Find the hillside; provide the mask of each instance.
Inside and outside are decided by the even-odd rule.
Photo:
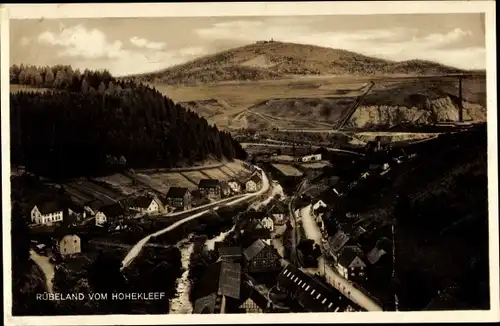
[[[463,72],[462,70],[427,61],[415,60],[396,62],[375,58],[344,50],[301,44],[277,42],[273,41],[268,42],[264,41],[228,50],[194,60],[190,62],[159,71],[129,77],[139,80],[159,84],[182,84],[213,83],[226,81],[263,80],[279,79],[292,76],[336,75],[365,76],[395,74],[402,75],[438,75]]]
[[[428,78],[393,82],[376,81],[375,86],[366,96],[345,126],[353,128],[390,127],[403,123],[431,124],[447,121],[458,121],[459,101],[458,96],[458,81],[454,78]],[[359,92],[354,92],[345,96],[325,95],[313,97],[273,98],[259,103],[249,108],[252,114],[247,114],[246,120],[249,126],[264,128],[268,127],[291,128],[290,121],[295,128],[323,128],[336,125],[355,103]],[[487,113],[486,106],[486,82],[484,78],[475,77],[463,81],[463,95],[464,121],[485,122]],[[320,86],[311,84],[311,93]]]
[[[458,303],[450,309],[458,309],[463,305],[468,309],[489,309],[488,250],[488,190],[486,129],[483,125],[477,129],[457,134],[444,134],[434,140],[406,147],[405,153],[417,153],[416,157],[405,163],[392,165],[389,173],[384,176],[375,175],[359,183],[344,199],[338,210],[360,214],[361,219],[371,220],[367,230],[386,230],[385,236],[391,237],[391,224],[395,223],[396,277],[392,284],[399,298],[400,310],[424,310],[440,291],[443,295],[452,296]]]
[[[219,131],[216,126],[210,126],[205,119],[177,104],[154,89],[140,84],[106,81],[95,81],[95,85],[100,85],[97,90],[87,85],[86,78],[82,76],[79,87],[74,87],[76,91],[68,91],[27,92],[23,91],[10,94],[11,110],[11,160],[13,164],[25,166],[28,171],[41,175],[55,177],[68,177],[104,174],[130,168],[182,167],[211,158],[222,160],[243,157],[245,154],[241,147],[227,132]],[[74,83],[78,83],[75,76]]]

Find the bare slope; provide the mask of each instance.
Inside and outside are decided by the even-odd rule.
[[[359,128],[385,125],[389,127],[406,122],[410,123],[429,124],[446,121],[458,121],[458,110],[459,106],[458,91],[458,81],[454,78],[425,79],[416,80],[392,81],[377,81],[374,88],[364,99],[349,121],[346,126]],[[246,118],[251,126],[286,128],[309,128],[313,127],[324,129],[326,124],[335,125],[354,103],[358,94],[349,96],[335,97],[328,96],[312,98],[275,98],[263,101],[249,108],[252,114]],[[476,78],[464,80],[462,85],[463,93],[464,120],[477,121],[486,121],[486,87],[485,78]]]
[[[394,62],[371,57],[344,50],[301,44],[277,42],[259,42],[249,45],[228,50],[194,60],[190,62],[160,71],[130,77],[153,83],[170,84],[182,84],[211,83],[224,81],[261,80],[278,79],[296,75],[302,76],[321,75],[379,75],[392,74],[415,75],[438,75],[464,72],[461,70],[426,61],[414,60],[399,62]]]

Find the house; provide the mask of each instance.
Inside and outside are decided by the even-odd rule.
[[[314,204],[313,203],[312,210],[315,211],[320,207],[327,207],[327,205],[328,204],[324,203],[321,199],[319,200]]]
[[[143,214],[152,214],[159,213],[163,206],[161,202],[158,198],[154,197],[146,196],[140,196],[133,199],[131,205],[130,204],[130,209],[135,210]]]
[[[287,212],[287,208],[283,203],[279,202],[275,204],[274,204],[268,212],[272,218],[274,222],[275,225],[283,225],[284,223],[285,215]]]
[[[203,275],[198,282],[194,283],[193,294],[193,314],[201,314],[224,313],[234,305],[238,305],[237,303],[240,298],[241,278],[241,265],[226,261],[220,260],[217,262],[207,267]]]
[[[223,197],[229,197],[231,193],[231,188],[228,183],[229,182],[224,181],[220,181],[220,185],[221,195]]]
[[[32,209],[30,214],[31,218],[31,222],[41,225],[51,225],[52,223],[61,222],[63,221],[64,209],[58,201],[52,200],[54,201],[50,201],[44,202],[34,205]]]
[[[345,246],[339,256],[337,260],[336,266],[338,271],[341,276],[348,280],[359,281],[363,281],[367,279],[367,267],[362,258],[364,255],[362,251],[359,247],[355,246]]]
[[[307,155],[300,158],[300,161],[303,162],[320,161],[322,159],[322,155],[320,154],[314,154],[312,155]]]
[[[249,247],[243,252],[243,256],[245,264],[246,270],[250,273],[263,273],[268,272],[277,271],[281,269],[281,258],[277,251],[274,247],[270,246],[260,239],[258,239]]]
[[[171,187],[168,191],[166,196],[165,201],[169,206],[176,208],[187,209],[191,208],[193,197],[189,189],[182,187]]]
[[[340,251],[344,246],[350,239],[350,236],[345,233],[341,230],[340,230],[336,232],[334,236],[328,238],[329,254],[335,259],[337,258]]]
[[[263,227],[267,229],[271,232],[275,231],[274,230],[274,222],[272,218],[265,216],[260,222],[260,223]]]
[[[77,204],[71,201],[69,201],[68,204],[68,215],[73,216],[78,220],[83,219],[85,219],[87,215],[87,211],[84,208],[84,207]]]
[[[108,222],[113,222],[118,220],[122,218],[126,215],[126,209],[119,203],[112,203],[114,204],[107,205],[100,208],[95,215],[95,222],[97,226],[101,226]]]
[[[58,245],[60,254],[64,256],[76,254],[81,252],[81,242],[80,238],[76,235],[66,235],[59,241]]]
[[[221,186],[219,180],[213,179],[201,179],[198,185],[198,189],[202,195],[202,196],[207,197],[220,197],[221,195]]]
[[[245,182],[245,187],[247,192],[255,192],[260,188],[262,184],[262,180],[260,175],[257,173],[256,173],[252,175],[250,179]]]
[[[250,245],[259,239],[265,243],[269,245],[271,244],[271,233],[270,229],[266,228],[259,219],[255,218],[248,220],[245,225],[241,229],[241,233],[243,237],[242,241],[243,245]]]
[[[87,202],[84,206],[84,210],[87,214],[91,216],[95,216],[100,208],[105,205],[100,201],[98,200],[94,200]]]
[[[219,260],[229,261],[233,262],[240,263],[242,259],[242,251],[241,247],[230,247],[220,246],[218,249]]]
[[[241,191],[241,185],[238,181],[234,180],[232,180],[228,182],[228,185],[233,193],[240,193]]]
[[[274,312],[277,310],[277,306],[274,304],[274,300],[270,302],[269,298],[270,289],[256,280],[246,273],[242,273],[242,283],[240,297],[240,304],[237,311],[239,313],[265,313]]]
[[[307,312],[340,312],[347,311],[350,306],[349,300],[334,288],[322,284],[319,280],[304,273],[292,264],[288,264],[282,271],[277,278],[277,289],[287,294],[289,298],[295,301]]]

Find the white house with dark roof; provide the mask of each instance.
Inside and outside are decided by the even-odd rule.
[[[233,193],[240,193],[242,188],[241,183],[236,180],[230,180],[229,182],[228,180],[228,185]]]
[[[130,209],[132,209],[145,214],[150,214],[159,213],[163,206],[161,202],[158,198],[149,196],[141,196],[133,199]]]
[[[31,222],[41,225],[50,225],[57,222],[62,222],[64,217],[64,209],[59,202],[55,201],[50,201],[44,202],[38,204],[33,207],[30,213]]]
[[[274,230],[274,222],[272,218],[267,216],[260,221],[260,222],[263,227],[267,229],[271,232],[275,231]]]
[[[367,279],[367,267],[362,258],[364,255],[362,251],[359,247],[353,246],[347,246],[342,249],[337,261],[336,266],[338,271],[341,276],[348,280],[362,281]]]
[[[260,187],[262,183],[262,180],[260,175],[258,174],[260,173],[256,173],[252,175],[252,177],[248,180],[246,181],[245,186],[247,192],[256,192]]]

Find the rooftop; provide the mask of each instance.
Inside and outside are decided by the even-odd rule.
[[[257,239],[259,240],[254,241],[254,243],[246,249],[243,253],[244,256],[247,261],[249,261],[251,260],[261,252],[267,245],[268,244],[264,243],[261,239]]]
[[[170,187],[167,193],[166,198],[182,198],[187,194],[185,193],[189,193],[189,189],[188,188],[178,187]]]
[[[219,186],[220,186],[220,184],[219,180],[213,179],[202,179],[199,181],[198,188],[215,188]]]

